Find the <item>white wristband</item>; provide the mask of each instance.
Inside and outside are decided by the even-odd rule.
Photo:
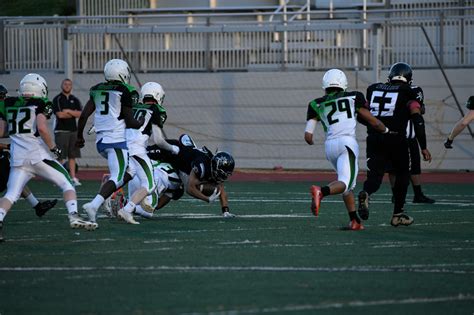
[[[316,126],[317,121],[313,119],[309,119],[307,122],[305,130],[305,132],[313,134]]]

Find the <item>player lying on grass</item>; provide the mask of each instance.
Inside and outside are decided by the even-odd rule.
[[[448,136],[444,144],[445,148],[448,149],[453,149],[452,144],[454,140],[454,138],[460,134],[473,120],[474,122],[474,96],[470,96],[466,104],[467,109],[469,110],[454,126],[452,130]]]
[[[47,83],[39,74],[28,74],[21,80],[19,88],[19,97],[7,97],[0,105],[0,116],[4,121],[8,121],[8,134],[11,140],[11,168],[7,185],[7,192],[0,200],[0,229],[2,229],[4,217],[18,199],[27,182],[36,175],[52,182],[62,190],[71,228],[79,228],[94,229],[95,225],[91,222],[82,220],[77,213],[77,199],[75,189],[68,173],[61,164],[51,158],[50,152],[58,158],[61,152],[54,142],[49,132],[47,121],[52,113],[52,104],[47,98]],[[0,137],[3,137],[4,130],[0,130]],[[0,230],[0,238],[3,238]],[[48,147],[49,153],[44,145]]]
[[[358,160],[359,150],[355,135],[357,122],[356,116],[364,120],[379,132],[388,133],[389,131],[382,122],[375,118],[365,106],[366,102],[364,95],[356,91],[350,92],[346,90],[348,85],[346,76],[341,70],[331,69],[324,74],[322,85],[325,95],[310,102],[308,106],[305,140],[309,145],[313,145],[313,134],[317,121],[321,121],[326,135],[325,147],[326,157],[336,171],[338,179],[325,186],[311,186],[312,201],[311,210],[314,215],[318,217],[321,200],[327,196],[341,193],[350,218],[349,229],[354,230],[360,230],[364,229],[360,219],[357,215],[353,190],[355,186],[358,172]]]
[[[219,198],[223,217],[228,218],[235,216],[229,211],[228,197],[224,187],[224,182],[232,175],[235,165],[234,159],[229,153],[221,151],[213,154],[205,147],[201,148],[196,147],[189,135],[184,134],[177,140],[168,140],[168,143],[179,146],[179,153],[175,156],[168,151],[160,150],[155,147],[149,148],[149,155],[151,159],[167,162],[171,164],[173,168],[179,171],[179,176],[184,186],[186,193],[195,198],[211,203]],[[209,187],[214,187],[210,191]]]

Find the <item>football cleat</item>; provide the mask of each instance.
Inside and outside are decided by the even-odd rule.
[[[351,230],[363,230],[365,229],[361,222],[357,222],[357,220],[353,219],[355,220],[351,220],[351,222],[349,224],[348,229]]]
[[[149,213],[153,213],[155,209],[152,205],[148,203],[148,198],[144,198],[141,202],[140,204],[143,209],[144,210]]]
[[[133,224],[141,224],[133,219],[133,214],[128,212],[123,209],[120,209],[118,212],[118,217],[121,218],[128,223]]]
[[[73,214],[68,214],[69,221],[70,223],[70,227],[74,229],[81,228],[83,228],[87,230],[94,230],[98,228],[98,224],[97,223],[83,220],[77,213],[71,213]]]
[[[367,192],[363,191],[361,191],[358,196],[359,205],[358,208],[358,213],[361,219],[364,220],[368,220],[369,216],[369,196]]]
[[[414,218],[409,216],[402,212],[403,213],[395,214],[393,215],[391,221],[391,225],[395,227],[402,225],[406,226],[410,225],[414,222]]]
[[[322,195],[321,188],[321,187],[312,185],[310,190],[311,190],[312,201],[311,206],[311,212],[316,216],[320,215],[319,214],[320,204],[323,197]]]
[[[435,202],[435,200],[428,197],[422,194],[423,195],[416,196],[414,197],[413,202],[414,203],[421,203],[434,204]]]
[[[113,217],[112,212],[111,202],[112,200],[110,196],[109,198],[105,199],[103,204],[102,206],[105,213],[108,217]]]
[[[0,221],[0,242],[3,242],[4,241],[3,232],[3,221]]]
[[[97,209],[94,208],[91,203],[87,203],[82,206],[83,210],[87,213],[90,222],[96,222]]]
[[[148,212],[144,210],[141,206],[137,206],[134,211],[133,213],[140,216],[145,218],[150,219],[153,217],[153,213]]]
[[[55,200],[46,200],[42,202],[40,202],[34,207],[36,215],[39,217],[41,217],[49,210],[55,206],[57,202],[57,199],[53,199]]]

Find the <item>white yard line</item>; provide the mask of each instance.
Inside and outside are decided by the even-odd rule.
[[[398,305],[424,304],[448,302],[463,301],[470,301],[474,300],[474,295],[468,293],[466,294],[461,293],[453,296],[429,297],[410,297],[403,299],[376,300],[366,301],[357,300],[348,302],[344,301],[327,303],[295,305],[289,305],[277,307],[242,309],[201,313],[197,312],[181,314],[184,315],[201,315],[205,314],[210,315],[229,315],[252,314],[275,313],[300,312],[305,311],[310,311],[330,309],[341,309],[359,307],[370,307],[377,306]]]
[[[151,271],[182,272],[196,273],[207,272],[273,272],[292,273],[296,272],[313,273],[336,273],[345,272],[388,273],[398,272],[409,273],[437,273],[460,274],[474,274],[474,270],[455,270],[443,268],[415,267],[405,266],[407,267],[391,266],[359,266],[337,267],[298,267],[288,266],[284,267],[262,266],[102,266],[98,267],[92,266],[60,267],[54,267],[0,267],[0,272],[46,272],[95,271],[126,271],[147,272]]]

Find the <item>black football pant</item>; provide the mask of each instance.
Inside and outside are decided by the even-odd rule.
[[[367,146],[366,150],[367,158],[367,178],[364,184],[364,190],[370,195],[377,191],[381,185],[387,163],[391,165],[396,178],[393,191],[394,197],[394,213],[400,213],[404,207],[409,181],[409,174],[410,164],[409,149],[407,139],[402,135],[371,134],[367,136]]]

